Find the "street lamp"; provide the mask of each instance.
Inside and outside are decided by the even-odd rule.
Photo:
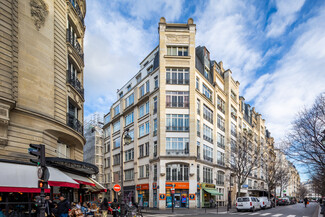
[[[125,213],[125,209],[124,192],[124,172],[123,165],[124,167],[123,156],[124,153],[123,148],[124,144],[127,145],[131,143],[132,139],[130,135],[128,134],[129,130],[127,127],[122,134],[121,140],[120,151],[120,168],[121,186],[121,203],[120,208],[121,206],[121,211],[122,217]]]

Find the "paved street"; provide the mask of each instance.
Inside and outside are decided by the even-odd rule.
[[[241,212],[233,211],[229,213],[223,210],[218,213],[218,215],[226,217],[229,216],[233,217],[236,216],[253,216],[260,217],[258,216],[265,217],[263,216],[270,217],[312,217],[318,204],[316,203],[311,203],[306,209],[303,204],[298,204],[287,206],[282,206],[270,209],[265,210],[261,210],[253,213],[251,212]],[[154,213],[144,213],[144,217],[156,217],[185,216],[189,216],[198,217],[203,215],[208,217],[211,216],[216,216],[217,214],[216,210],[207,209],[206,214],[204,209],[196,209],[194,210],[175,210],[174,214],[171,213],[171,210],[161,211],[157,211]]]

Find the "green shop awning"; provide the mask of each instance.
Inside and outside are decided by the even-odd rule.
[[[223,194],[218,192],[216,189],[204,188],[204,192],[205,191],[211,194],[212,195],[223,195]]]

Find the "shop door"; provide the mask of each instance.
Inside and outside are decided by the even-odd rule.
[[[196,193],[197,207],[200,208],[200,192],[198,192]]]
[[[175,207],[177,208],[181,207],[181,194],[177,193],[175,193]]]
[[[138,202],[139,206],[143,206],[143,195],[142,194],[138,194]]]
[[[157,202],[157,190],[154,190],[153,195],[153,207],[156,208],[158,207]]]

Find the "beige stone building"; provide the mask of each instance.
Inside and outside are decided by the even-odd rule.
[[[84,19],[86,12],[86,0],[0,0],[0,7],[1,12],[0,21],[0,134],[0,151],[1,167],[6,171],[6,167],[15,168],[15,164],[18,169],[26,166],[25,172],[36,169],[25,163],[32,157],[28,153],[29,144],[45,144],[47,161],[49,165],[76,173],[90,174],[98,172],[97,167],[83,163],[83,148],[85,141],[83,134],[84,93],[83,84],[84,56],[83,51],[84,45],[83,41],[85,30]],[[37,181],[35,184],[36,172],[27,175],[26,180],[18,190],[25,192],[37,191]],[[0,180],[0,193],[12,187],[16,188],[13,183],[5,183],[6,180]],[[77,188],[72,191],[68,189],[70,201],[79,200]],[[77,180],[81,182],[78,178],[68,179],[72,183],[64,183],[69,187],[82,188],[80,184],[72,180]],[[64,175],[53,169],[50,179],[55,177],[55,171],[63,177]],[[27,182],[28,177],[33,175],[31,184]],[[15,177],[9,175],[7,179],[11,177],[15,182]],[[25,176],[21,173],[17,179]],[[54,194],[59,192],[55,190]]]
[[[273,140],[266,128],[263,117],[247,104],[239,92],[239,82],[233,79],[231,70],[223,68],[223,64],[210,59],[210,54],[207,47],[195,45],[196,26],[190,18],[186,24],[166,23],[165,18],[161,18],[159,24],[159,44],[140,64],[140,70],[117,93],[117,101],[113,103],[104,119],[104,143],[105,147],[104,162],[104,180],[110,199],[115,196],[112,190],[113,185],[120,182],[120,147],[123,143],[122,136],[127,128],[133,140],[129,145],[125,145],[123,154],[124,162],[124,199],[138,201],[145,206],[156,207],[163,209],[171,207],[171,191],[175,188],[175,207],[202,207],[209,206],[209,200],[213,197],[221,206],[227,204],[229,199],[233,204],[237,190],[231,168],[231,148],[236,142],[238,136],[245,129],[253,133],[254,139],[252,143],[252,148],[261,147],[262,160],[258,163],[259,167],[249,177],[241,191],[242,195],[256,194],[267,189],[265,182],[265,165],[275,157],[273,149]]]

